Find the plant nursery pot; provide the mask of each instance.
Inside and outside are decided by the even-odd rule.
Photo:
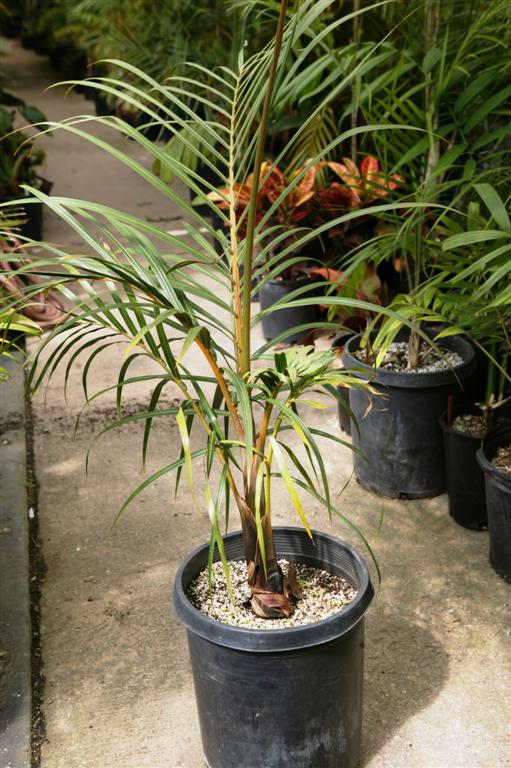
[[[511,582],[511,477],[497,468],[491,461],[500,446],[511,443],[511,426],[505,426],[491,432],[483,439],[482,444],[477,453],[477,460],[484,473],[486,493],[486,500],[490,546],[489,551],[489,560],[496,573],[508,582]]]
[[[97,117],[104,116],[109,116],[113,114],[113,109],[102,92],[96,89],[93,89],[93,100],[95,107],[95,113]]]
[[[456,351],[464,362],[454,370],[418,373],[387,371],[369,366],[352,355],[358,348],[361,336],[357,335],[348,341],[343,361],[346,366],[360,371],[356,375],[371,382],[374,394],[352,389],[350,393],[350,406],[359,429],[352,431],[353,445],[360,450],[365,458],[354,454],[355,476],[360,484],[371,491],[390,498],[419,498],[436,496],[446,490],[442,434],[438,419],[447,406],[449,396],[463,392],[459,384],[472,372],[474,353],[472,346],[462,337],[449,337],[442,341],[442,347]]]
[[[338,385],[337,388],[339,398],[337,403],[338,409],[339,424],[342,431],[349,436],[351,435],[351,419],[349,411],[350,405],[350,388],[342,385]],[[332,345],[334,348],[339,347],[344,347],[353,334],[352,332],[342,335],[337,338]]]
[[[17,233],[27,238],[38,241],[43,240],[43,207],[41,204],[31,203],[23,207],[23,201],[31,196],[28,192],[23,191],[16,195],[0,197],[0,203],[13,201],[18,202],[23,211],[19,218],[25,219],[24,223],[19,226]]]
[[[222,180],[208,164],[199,161],[196,172],[207,184],[197,179],[197,184],[200,190],[206,195],[211,191],[210,187],[216,188],[222,185]],[[202,216],[211,216],[211,207],[205,203],[199,203],[194,205],[194,210]],[[189,197],[191,203],[197,196],[196,192],[189,188]]]
[[[339,398],[338,403],[338,410],[339,424],[341,429],[346,435],[351,436],[351,418],[349,413],[350,401],[350,388],[339,384],[337,388]]]
[[[187,630],[204,754],[208,768],[353,768],[358,760],[361,731],[364,617],[374,594],[366,564],[350,546],[326,534],[314,532],[314,544],[301,528],[275,528],[277,556],[327,570],[345,577],[359,589],[356,597],[345,609],[330,618],[300,627],[284,629],[242,629],[217,622],[200,613],[187,599],[186,590],[198,573],[207,566],[209,545],[203,545],[183,561],[177,573],[174,591],[175,611]],[[226,553],[229,560],[244,560],[241,531],[224,537]]]
[[[275,308],[275,310],[263,316],[262,321],[263,336],[270,342],[289,329],[291,333],[279,341],[287,343],[301,343],[307,335],[311,329],[301,330],[291,330],[296,327],[305,324],[314,323],[318,318],[320,308],[316,305],[296,307],[281,309]],[[288,280],[269,280],[259,288],[259,299],[261,311],[268,309],[280,300],[284,301],[288,295],[297,289],[308,284],[306,280],[292,279]],[[313,293],[309,291],[302,294],[301,298],[310,297]]]
[[[446,486],[448,495],[449,513],[457,523],[466,528],[474,530],[486,530],[488,525],[487,521],[485,488],[484,475],[477,462],[477,453],[480,447],[482,438],[458,431],[447,424],[447,412],[443,413],[440,419],[440,425],[442,429],[445,461]],[[454,410],[454,415],[480,413],[476,407],[462,406]]]

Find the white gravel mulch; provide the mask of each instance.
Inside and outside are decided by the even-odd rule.
[[[210,595],[208,584],[208,568],[204,569],[190,586],[187,595],[191,603],[203,613],[212,618],[223,623],[238,627],[271,630],[301,626],[327,618],[346,607],[358,593],[352,584],[342,577],[308,566],[296,563],[297,580],[302,596],[297,602],[295,611],[290,618],[266,619],[257,617],[248,605],[250,598],[250,589],[246,580],[246,563],[241,561],[229,561],[229,567],[234,598],[234,604],[230,601],[221,562],[213,563],[213,583]],[[289,564],[287,560],[278,560],[282,570],[286,575]]]
[[[499,446],[496,456],[492,459],[492,463],[501,471],[506,474],[511,475],[511,444],[506,446]]]
[[[389,345],[380,367],[385,370],[389,371],[409,373],[424,373],[437,372],[447,370],[461,366],[464,362],[460,355],[453,351],[449,350],[443,350],[441,355],[432,348],[428,348],[422,356],[418,367],[413,369],[408,369],[408,346],[407,342],[394,342]],[[365,350],[360,350],[355,352],[355,356],[365,363]]]
[[[475,437],[483,437],[487,431],[487,420],[484,414],[459,414],[453,421],[451,426],[456,431]]]

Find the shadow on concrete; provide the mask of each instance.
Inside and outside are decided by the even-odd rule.
[[[363,734],[360,768],[366,765],[405,722],[437,697],[448,677],[449,659],[443,647],[429,631],[395,613],[384,612],[381,607],[369,616],[366,629]]]

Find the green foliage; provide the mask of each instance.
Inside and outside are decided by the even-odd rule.
[[[25,133],[18,131],[14,132],[14,119],[16,111],[28,121],[42,123],[46,120],[45,116],[35,107],[27,105],[23,100],[4,89],[0,89],[0,197],[10,197],[20,194],[22,184],[35,184],[37,177],[36,169],[44,160],[44,151],[34,148],[33,144]]]
[[[219,546],[218,525],[230,499],[240,512],[252,582],[257,589],[259,610],[266,592],[282,594],[282,604],[277,607],[273,596],[269,614],[289,611],[288,597],[276,559],[271,528],[271,478],[281,477],[299,516],[306,526],[303,492],[344,519],[333,498],[319,440],[343,441],[307,425],[307,415],[316,405],[317,391],[337,395],[337,385],[365,386],[347,371],[332,368],[336,352],[317,352],[309,348],[268,353],[268,346],[251,350],[250,329],[263,315],[252,311],[250,292],[251,276],[284,235],[278,226],[267,229],[265,220],[255,221],[256,200],[245,209],[248,223],[236,220],[237,190],[251,172],[258,178],[257,162],[262,158],[267,108],[289,88],[287,54],[302,35],[321,43],[312,30],[331,0],[304,0],[283,31],[282,46],[271,44],[252,57],[238,56],[234,67],[211,72],[205,84],[203,68],[195,64],[186,76],[177,75],[162,84],[132,65],[118,60],[107,63],[126,76],[97,81],[96,88],[128,103],[182,141],[190,153],[211,158],[206,162],[227,187],[229,239],[153,172],[111,143],[99,138],[80,117],[50,126],[49,130],[66,131],[104,149],[182,210],[189,237],[183,240],[127,213],[96,203],[45,195],[35,189],[29,190],[75,231],[85,244],[86,255],[68,254],[47,243],[44,257],[35,263],[39,274],[47,274],[47,288],[56,287],[73,302],[74,311],[42,341],[29,379],[35,389],[60,365],[66,365],[66,378],[79,353],[88,355],[83,370],[83,388],[89,400],[88,375],[91,366],[112,343],[125,344],[126,356],[115,385],[120,413],[116,425],[139,419],[145,422],[142,452],[145,457],[154,419],[176,415],[183,446],[178,457],[143,482],[128,498],[133,500],[152,480],[176,470],[178,485],[183,468],[197,500],[209,509],[215,540]],[[177,155],[173,156],[117,116],[96,119],[119,134],[133,139],[154,160],[195,192],[203,204],[217,210],[207,193],[214,188]],[[344,212],[316,229],[290,228],[293,244],[281,250],[275,273],[285,269],[297,247],[373,208],[358,211]],[[142,378],[153,385],[148,411],[124,418],[121,409],[126,387]],[[337,137],[307,162],[305,168],[282,188],[273,210],[292,194],[307,172],[352,136],[352,129]],[[160,374],[130,378],[130,365],[142,355],[159,364]],[[309,284],[286,299],[281,307],[318,303]],[[172,383],[183,397],[179,409],[158,406],[165,386]],[[371,302],[334,295],[325,297],[325,304],[373,310]],[[187,354],[192,346],[211,370],[208,376],[198,376],[190,369]],[[296,136],[307,129],[324,105],[320,103],[281,151],[289,156],[296,145]],[[216,105],[209,119],[189,109],[190,96],[199,103]],[[195,479],[199,460],[207,494],[201,500]],[[190,435],[200,431],[204,448],[192,451]],[[284,437],[292,429],[301,448],[294,452]],[[290,77],[298,81],[307,62],[305,55]],[[220,259],[203,229],[224,248]],[[396,204],[384,203],[373,210],[391,211]],[[349,77],[334,89],[338,93],[349,84]],[[255,120],[261,127],[254,136],[252,129]],[[276,66],[275,89],[269,87]],[[270,176],[279,158],[266,171]]]
[[[344,120],[355,112],[366,122],[394,123],[394,130],[376,132],[370,136],[370,146],[388,171],[400,173],[403,179],[404,200],[418,203],[414,210],[394,212],[380,217],[379,236],[352,255],[347,274],[369,260],[376,264],[394,260],[399,266],[408,291],[398,296],[391,306],[395,311],[411,320],[428,322],[441,319],[434,308],[436,290],[447,296],[451,290],[449,272],[441,269],[444,256],[442,241],[448,233],[454,211],[468,209],[478,186],[490,181],[498,193],[506,198],[511,190],[511,150],[509,140],[509,118],[511,101],[510,4],[505,0],[489,3],[458,0],[414,2],[392,3],[373,11],[388,35],[379,51],[386,54],[383,64],[361,74],[354,100],[345,107]],[[381,358],[384,348],[400,330],[399,322],[385,321],[377,338]],[[399,123],[415,127],[416,131],[399,129]],[[410,352],[416,341],[414,331],[411,335]],[[367,148],[367,138],[361,138],[361,144]]]
[[[510,364],[511,360],[511,291],[509,278],[511,271],[511,223],[508,211],[510,202],[502,200],[495,188],[489,184],[478,184],[475,188],[481,203],[472,203],[466,215],[449,221],[450,225],[448,235],[443,242],[443,259],[431,281],[431,286],[435,291],[436,306],[460,328],[466,332],[490,357],[490,367],[486,397],[487,402],[499,401],[511,382]],[[450,292],[445,289],[446,285],[452,286]]]

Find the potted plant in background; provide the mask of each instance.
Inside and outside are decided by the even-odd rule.
[[[450,234],[443,242],[444,257],[438,282],[445,283],[445,273],[455,294],[437,291],[438,306],[488,355],[486,394],[479,402],[466,402],[444,417],[447,467],[451,513],[456,521],[468,527],[485,527],[487,518],[490,541],[490,561],[497,573],[507,580],[511,580],[511,520],[509,459],[511,438],[509,410],[511,302],[509,285],[511,238],[511,222],[506,203],[494,187],[488,184],[478,184],[475,189],[491,215],[487,220],[481,215],[479,203],[473,202],[469,209],[465,231],[456,220],[451,223]]]
[[[399,324],[385,319],[375,334],[363,336],[367,357],[360,361],[368,379],[389,396],[384,406],[382,398],[372,399],[369,411],[367,398],[354,392],[349,402],[359,425],[361,437],[354,436],[354,444],[364,452],[370,462],[355,461],[357,478],[366,487],[384,495],[409,497],[434,495],[445,490],[442,436],[438,421],[451,395],[463,398],[462,381],[470,376],[472,352],[462,339],[448,338],[450,331],[438,325],[441,319],[434,306],[434,290],[426,283],[442,258],[443,223],[451,210],[465,206],[473,192],[473,184],[489,178],[505,177],[509,154],[505,142],[506,128],[499,116],[499,108],[510,96],[507,78],[508,50],[498,31],[509,8],[505,2],[473,6],[428,0],[425,4],[412,3],[409,17],[398,27],[397,36],[405,35],[406,43],[399,49],[391,35],[390,44],[397,46],[384,78],[361,77],[356,108],[368,122],[378,122],[388,117],[417,126],[418,134],[408,131],[376,131],[371,138],[377,155],[386,158],[386,167],[404,177],[402,199],[422,203],[414,209],[387,214],[378,237],[361,249],[353,260],[352,269],[365,260],[378,265],[384,260],[398,261],[408,288],[396,297],[390,307],[414,321],[414,331],[404,334]],[[426,356],[430,362],[436,353],[420,332],[419,318],[423,321],[422,332],[428,331],[427,323],[438,323],[428,334],[446,349],[461,353],[460,367],[448,366],[443,373],[419,372]],[[388,350],[407,356],[402,373],[387,369],[397,363],[389,359]],[[352,367],[357,361],[359,340],[350,341],[346,362]],[[395,19],[396,7],[388,12]]]
[[[13,359],[15,353],[24,353],[24,338],[26,334],[35,335],[41,332],[40,326],[24,312],[25,308],[23,291],[11,293],[10,289],[12,285],[2,273],[12,270],[13,264],[7,261],[0,261],[0,382],[7,379],[9,374],[4,366],[8,359]],[[4,209],[0,209],[0,253],[8,255],[13,253],[12,230],[16,228],[20,222],[13,213],[6,213]]]
[[[42,123],[47,118],[36,108],[28,105],[21,99],[4,89],[0,90],[0,204],[12,200],[18,202],[23,213],[19,226],[20,236],[36,240],[42,239],[42,205],[33,202],[25,208],[24,204],[30,195],[21,187],[25,184],[38,187],[48,195],[52,184],[39,176],[36,169],[44,162],[44,151],[35,148],[27,135],[13,129],[16,112],[31,123]]]
[[[54,125],[105,148],[187,213],[190,241],[183,241],[145,221],[100,204],[47,196],[32,187],[31,194],[68,222],[90,250],[90,255],[72,256],[47,243],[44,256],[30,265],[73,302],[73,313],[41,343],[29,380],[35,389],[66,354],[89,353],[84,368],[84,386],[90,365],[112,342],[127,343],[127,354],[115,386],[121,409],[123,392],[130,383],[129,367],[142,354],[160,365],[147,411],[117,420],[118,425],[137,419],[145,419],[144,456],[155,417],[175,415],[182,443],[180,456],[144,481],[130,495],[122,509],[152,481],[174,470],[187,476],[193,503],[200,506],[194,462],[203,462],[204,501],[212,523],[211,541],[184,560],[176,579],[174,604],[188,631],[206,759],[211,768],[261,763],[267,767],[353,765],[357,762],[360,741],[363,620],[373,593],[366,565],[350,546],[310,529],[301,492],[324,505],[331,514],[343,514],[333,505],[319,439],[341,440],[308,425],[301,411],[318,404],[302,397],[305,392],[322,389],[335,394],[338,383],[364,386],[347,372],[332,368],[335,351],[319,352],[305,346],[267,355],[267,348],[251,350],[251,288],[255,247],[263,245],[271,253],[282,237],[278,230],[270,234],[257,219],[257,196],[279,161],[273,162],[259,186],[252,186],[245,230],[236,216],[238,190],[249,173],[260,180],[266,130],[273,97],[278,98],[287,50],[309,33],[310,26],[331,1],[304,0],[285,25],[287,2],[282,0],[275,42],[245,62],[240,55],[236,70],[222,70],[205,81],[188,80],[198,101],[216,98],[225,116],[217,122],[196,118],[210,149],[224,143],[227,154],[216,154],[217,173],[227,184],[229,240],[198,215],[192,206],[141,164],[83,129],[81,118]],[[228,625],[205,615],[191,603],[189,588],[202,571],[212,576],[215,561],[222,564],[212,586],[225,595],[232,591],[229,561],[245,561],[250,611],[242,608],[242,619],[265,623],[265,628]],[[295,572],[302,564],[326,569],[334,579],[347,579],[357,591],[349,604],[318,622],[282,629],[287,618],[298,615],[302,590]],[[129,81],[110,81],[111,94],[136,104],[145,115],[175,132],[183,127],[186,104],[172,80],[163,86],[137,69],[133,74],[145,83],[143,92]],[[167,164],[186,185],[201,194],[196,174],[118,117],[97,119],[138,142],[154,159]],[[280,478],[301,521],[302,529],[273,529],[271,522],[272,480]],[[285,232],[292,241],[279,255],[281,268],[291,250],[352,219],[372,211],[346,212],[315,229]],[[284,187],[266,215],[294,192],[310,169],[350,136],[350,131],[325,148]],[[220,519],[233,500],[241,519],[241,532],[222,536]],[[209,367],[209,376],[196,376],[183,359],[192,344]],[[183,395],[180,407],[159,408],[160,393],[172,382]],[[328,305],[372,308],[367,302],[330,295],[322,299]],[[221,259],[203,233],[204,228],[225,245]],[[193,428],[203,433],[203,446],[195,450],[190,437]],[[254,115],[261,115],[256,144],[249,137]],[[321,699],[311,695],[306,682],[313,678],[321,688]],[[63,342],[43,360],[41,354],[57,336]],[[286,432],[295,434],[301,448],[297,453],[285,438]],[[91,350],[89,333],[98,328],[97,347]],[[338,92],[349,83],[352,73],[336,86]],[[297,298],[298,306],[318,299]],[[278,558],[294,561],[286,569]],[[216,206],[203,192],[203,203]],[[393,209],[391,202],[378,208]]]
[[[399,178],[386,179],[380,171],[377,159],[367,155],[362,162],[360,171],[349,158],[343,158],[343,162],[324,161],[299,168],[293,172],[283,172],[268,159],[261,166],[256,218],[261,228],[261,246],[255,260],[255,277],[262,315],[263,333],[268,341],[302,342],[318,324],[319,306],[287,307],[279,311],[279,306],[298,296],[315,295],[320,296],[330,289],[330,284],[341,279],[341,273],[333,268],[341,261],[343,255],[361,243],[361,229],[368,229],[366,239],[370,237],[376,221],[372,216],[361,213],[373,202],[387,197],[399,184]],[[244,183],[237,186],[236,216],[242,234],[247,226],[247,207],[250,201],[254,179],[251,173]],[[320,237],[295,250],[292,245],[299,240],[303,230],[313,230],[324,226],[324,238]],[[227,187],[207,195],[222,210],[228,209]],[[356,210],[362,214],[355,220],[347,220],[331,228],[329,224],[343,214]],[[282,198],[282,193],[294,180],[298,180],[292,194]],[[279,239],[273,238],[271,250],[263,240],[266,235],[277,234]],[[336,180],[332,181],[325,175],[329,172]],[[287,258],[281,256],[283,251],[289,252]],[[294,329],[294,333],[286,335],[288,329]],[[316,284],[324,281],[323,288]]]
[[[508,404],[510,339],[509,335],[510,315],[509,304],[500,300],[506,285],[509,218],[503,201],[496,190],[488,184],[481,184],[474,187],[490,213],[490,219],[482,217],[479,201],[471,202],[461,224],[453,218],[449,221],[448,237],[442,243],[444,255],[438,266],[438,274],[431,277],[430,285],[435,286],[436,304],[450,321],[473,340],[480,357],[480,371],[473,388],[469,388],[463,403],[448,408],[441,418],[444,440],[447,486],[450,514],[461,525],[477,530],[487,528],[484,477],[476,461],[476,454],[485,435],[503,424],[510,416]],[[500,225],[502,238],[494,241]]]

